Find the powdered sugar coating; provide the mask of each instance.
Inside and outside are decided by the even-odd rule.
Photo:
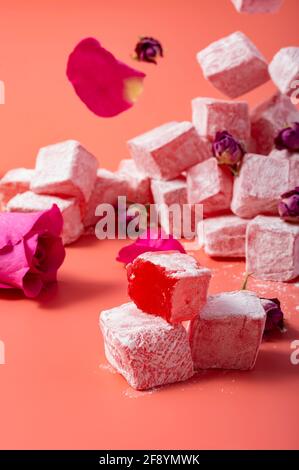
[[[215,217],[206,219],[203,221],[205,238],[204,247],[205,252],[211,256],[224,257],[245,257],[245,248],[246,228],[249,221],[233,215],[226,215],[228,216]]]
[[[269,65],[269,72],[272,79],[275,84],[281,93],[289,95],[297,89],[298,89],[298,83],[293,83],[299,80],[299,47],[286,47],[279,50],[275,55]],[[292,83],[294,85],[292,88]]]
[[[211,296],[209,296],[206,304],[201,311],[200,316],[203,319],[214,319],[228,317],[234,317],[238,316],[251,318],[254,319],[263,319],[265,316],[265,312],[260,300],[254,292],[243,290],[239,291],[225,292]]]
[[[280,8],[284,0],[231,0],[237,10],[241,13],[255,14],[264,13],[276,13]]]

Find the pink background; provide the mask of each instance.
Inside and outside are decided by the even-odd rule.
[[[117,251],[125,242],[99,242],[94,238],[85,238],[69,248],[58,286],[45,294],[40,301],[30,301],[11,293],[0,293],[0,338],[6,345],[6,364],[0,366],[0,448],[298,448],[298,401],[299,367],[290,364],[290,341],[299,338],[299,322],[298,318],[299,286],[251,281],[249,286],[264,295],[281,297],[288,320],[288,331],[283,337],[264,343],[255,370],[247,373],[231,372],[207,372],[187,383],[167,387],[152,393],[138,393],[131,390],[122,377],[107,370],[102,341],[97,325],[99,311],[126,301],[126,276],[123,267],[114,261]],[[126,139],[169,120],[190,119],[190,99],[198,95],[222,97],[203,77],[194,54],[212,41],[240,29],[251,38],[269,60],[280,47],[298,44],[298,0],[286,0],[279,14],[250,16],[238,14],[229,0],[154,0],[150,2],[130,0],[26,0],[2,0],[0,4],[0,78],[6,85],[6,104],[0,106],[1,151],[0,174],[15,166],[33,167],[38,147],[69,138],[77,139],[98,157],[101,166],[114,169],[120,159],[126,156]],[[76,96],[65,76],[67,56],[77,42],[85,36],[95,36],[119,58],[147,72],[144,92],[134,109],[112,119],[100,119],[89,112]],[[240,288],[245,263],[215,262],[198,253],[200,261],[214,269],[211,292]],[[130,56],[139,35],[151,35],[160,39],[165,49],[165,58],[156,66],[131,62]],[[252,105],[270,96],[275,89],[270,82],[245,97]]]

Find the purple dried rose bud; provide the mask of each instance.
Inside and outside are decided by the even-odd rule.
[[[285,193],[281,196],[281,200],[278,205],[278,209],[280,217],[285,221],[299,223],[299,187],[296,187],[295,189]]]
[[[153,38],[149,37],[141,37],[135,48],[136,57],[135,57],[138,61],[142,61],[157,64],[156,60],[157,56],[163,57],[163,49],[161,43],[157,40]]]
[[[275,147],[279,150],[280,150],[286,149],[293,152],[299,151],[299,124],[298,122],[294,122],[291,126],[285,128],[280,131],[275,139]]]
[[[262,298],[261,297],[261,301],[267,315],[264,333],[267,334],[274,330],[278,329],[282,332],[284,329],[284,315],[281,309],[280,302],[277,298],[270,299]]]
[[[232,166],[237,165],[241,160],[245,152],[240,144],[231,134],[226,131],[222,131],[216,133],[215,139],[212,145],[213,152],[214,156],[218,159],[218,164],[224,164]]]

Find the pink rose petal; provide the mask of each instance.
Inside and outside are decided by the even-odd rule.
[[[94,38],[85,38],[75,48],[69,57],[67,67],[67,76],[79,97],[92,112],[101,117],[112,117],[132,107],[138,96],[142,90],[142,83],[145,76],[143,72],[138,71],[119,61],[108,51],[102,47],[100,43]]]

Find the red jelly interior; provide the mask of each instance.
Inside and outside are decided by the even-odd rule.
[[[171,300],[172,290],[176,280],[167,276],[165,268],[160,267],[146,261],[140,260],[136,260],[128,269],[128,294],[138,307],[145,312],[161,316],[167,320],[169,320],[171,312]]]

